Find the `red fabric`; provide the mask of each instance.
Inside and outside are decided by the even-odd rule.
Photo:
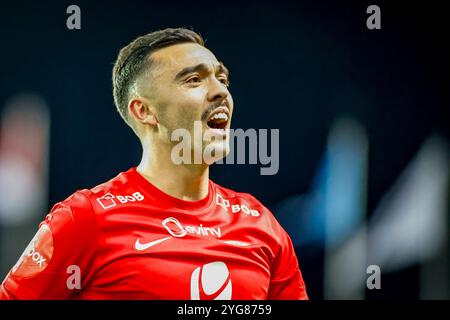
[[[219,186],[210,181],[207,198],[194,202],[181,200],[170,196],[159,190],[140,175],[134,167],[109,181],[90,190],[79,190],[65,200],[55,205],[42,223],[39,231],[15,266],[10,271],[0,287],[0,299],[239,299],[308,299],[305,286],[290,238],[275,219],[269,210],[249,194],[235,192]]]

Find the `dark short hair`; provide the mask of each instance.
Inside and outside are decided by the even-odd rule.
[[[194,31],[184,28],[169,28],[146,34],[135,39],[130,43],[121,49],[113,68],[112,83],[113,81],[113,94],[114,100],[117,110],[126,123],[129,124],[128,112],[127,111],[130,89],[138,77],[146,71],[150,67],[152,62],[149,56],[158,49],[164,48],[172,45],[191,42],[204,46],[204,41],[202,37]]]

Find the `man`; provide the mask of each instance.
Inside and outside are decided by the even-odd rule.
[[[228,153],[228,135],[234,103],[228,89],[228,70],[204,45],[202,37],[190,30],[180,28],[162,30],[139,37],[121,50],[113,69],[113,91],[115,103],[120,114],[140,139],[144,151],[139,165],[92,189],[79,190],[63,201],[55,205],[42,223],[37,233],[17,263],[10,271],[0,287],[0,299],[286,299],[308,299],[306,290],[290,238],[274,218],[270,211],[250,194],[240,193],[221,187],[209,180],[209,165]],[[193,139],[183,157],[192,161],[176,161],[178,152],[173,152],[180,140],[174,141],[173,134],[178,130],[192,136],[197,125],[205,132],[200,141]],[[212,146],[213,152],[204,152]]]

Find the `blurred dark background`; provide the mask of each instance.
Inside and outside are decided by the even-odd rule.
[[[235,103],[232,128],[280,128],[280,169],[275,176],[260,175],[260,165],[214,165],[211,171],[211,178],[222,186],[253,194],[272,210],[290,234],[296,231],[288,228],[289,218],[280,217],[285,199],[311,193],[329,141],[331,127],[342,117],[352,120],[367,143],[363,190],[363,221],[369,221],[382,200],[430,137],[438,140],[445,166],[442,175],[448,178],[449,106],[447,81],[449,74],[444,65],[448,60],[448,19],[442,3],[437,1],[414,4],[404,1],[319,1],[244,1],[228,2],[206,1],[60,1],[56,2],[18,1],[0,4],[1,65],[0,78],[0,112],[14,97],[32,94],[48,107],[50,123],[46,188],[47,196],[40,212],[34,212],[38,222],[55,203],[64,199],[77,189],[90,188],[139,163],[141,150],[137,139],[115,110],[112,97],[111,70],[119,50],[137,36],[166,27],[191,27],[206,39],[206,46],[230,68],[231,90]],[[419,259],[382,275],[382,290],[364,289],[362,295],[331,294],[326,274],[327,241],[294,242],[311,299],[346,298],[388,299],[450,298],[448,278],[440,279],[446,284],[439,295],[423,296],[423,266],[428,260]],[[20,249],[8,256],[3,249],[2,278],[36,231],[37,223],[27,229],[14,229],[14,223],[3,223],[3,239],[13,229]],[[448,184],[444,184],[445,222],[447,227],[440,249],[440,265],[448,262]],[[381,10],[381,30],[369,30],[366,26],[367,6],[377,4]],[[68,30],[66,7],[77,4],[81,10],[81,30]],[[298,215],[307,215],[305,206],[299,205]]]

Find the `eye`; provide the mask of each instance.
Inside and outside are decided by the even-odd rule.
[[[188,83],[192,84],[200,82],[200,77],[198,76],[193,76],[189,78],[186,82],[187,83]]]
[[[218,80],[226,86],[228,87],[230,84],[229,80],[227,78],[223,77],[219,78]]]

